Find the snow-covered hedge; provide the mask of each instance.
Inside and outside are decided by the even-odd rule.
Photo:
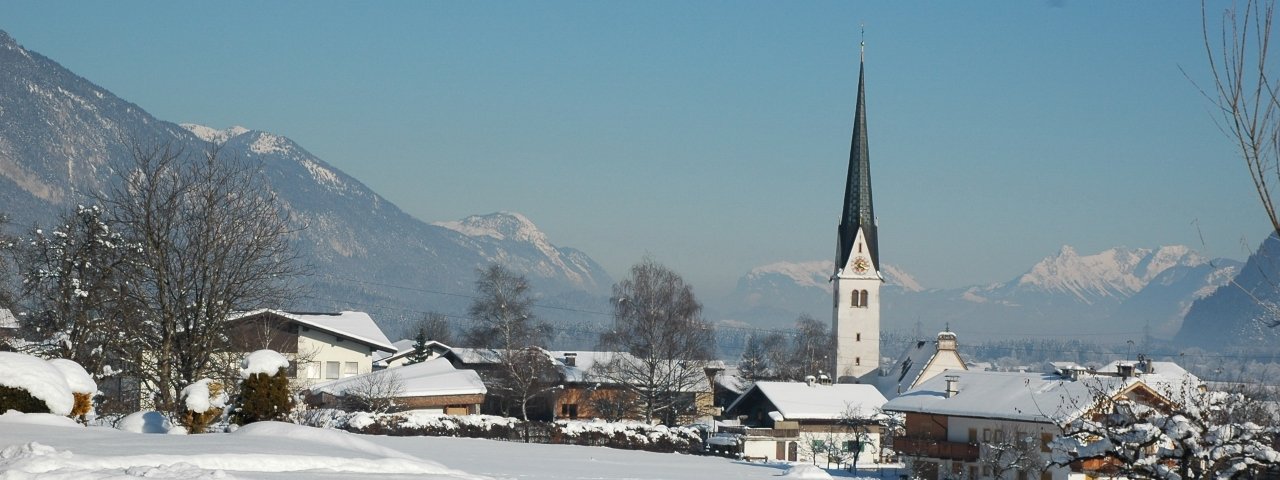
[[[301,413],[293,419],[298,423],[316,427],[342,429],[358,433],[403,436],[443,436],[508,440],[523,440],[527,428],[531,441],[549,443],[600,446],[622,449],[664,452],[699,452],[703,446],[698,430],[693,428],[670,428],[660,425],[649,425],[638,422],[606,422],[602,420],[579,421],[563,420],[551,423],[533,422],[527,424],[519,419],[487,415],[473,415],[457,416],[413,411],[385,414],[374,414],[363,412],[350,413],[327,409],[313,409]]]

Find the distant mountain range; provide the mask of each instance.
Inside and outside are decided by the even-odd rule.
[[[554,245],[530,220],[517,213],[503,212],[432,223],[413,218],[354,178],[316,157],[286,137],[241,127],[222,129],[166,122],[21,45],[0,30],[0,212],[10,216],[15,229],[51,223],[61,211],[100,192],[112,175],[132,164],[131,147],[167,144],[197,153],[217,145],[222,153],[262,162],[270,186],[301,231],[295,243],[313,268],[308,295],[287,308],[315,310],[367,310],[396,338],[402,324],[416,320],[426,310],[442,311],[462,325],[476,269],[495,261],[527,275],[546,308],[539,313],[564,325],[608,322],[610,276],[585,252]],[[1115,248],[1083,257],[1068,246],[1006,283],[953,289],[927,289],[893,264],[884,265],[883,329],[932,333],[947,326],[974,339],[1046,335],[1111,340],[1142,337],[1171,338],[1186,324],[1178,339],[1188,343],[1270,338],[1278,330],[1259,327],[1255,319],[1268,318],[1267,302],[1280,302],[1274,282],[1280,269],[1280,241],[1272,241],[1245,265],[1226,259],[1209,260],[1183,246],[1142,249]],[[708,301],[707,316],[722,323],[789,329],[801,312],[822,320],[830,317],[830,261],[767,264],[744,274],[730,298]],[[560,338],[566,348],[588,348],[593,342],[590,328],[573,328]],[[1217,288],[1234,279],[1236,288]]]
[[[1169,246],[1152,249],[1113,248],[1093,255],[1081,255],[1066,245],[1057,254],[1046,257],[1023,274],[1005,283],[949,289],[927,289],[905,272],[889,263],[883,267],[886,283],[882,290],[882,329],[909,332],[919,329],[927,336],[946,327],[975,339],[1042,337],[1089,338],[1098,340],[1141,339],[1145,334],[1162,340],[1174,337],[1193,303],[1230,281],[1240,269],[1240,262],[1227,259],[1208,260],[1185,246]],[[717,306],[724,316],[746,323],[782,327],[790,326],[799,314],[806,313],[820,319],[830,318],[830,261],[779,263],[758,267],[742,277],[731,297]]]
[[[612,278],[584,252],[554,246],[525,216],[504,212],[433,224],[413,218],[357,180],[315,156],[286,137],[240,127],[221,130],[193,124],[179,125],[161,120],[38,54],[25,49],[5,33],[0,31],[0,199],[15,228],[49,224],[64,209],[100,191],[117,170],[130,168],[132,145],[170,145],[195,153],[218,145],[220,154],[261,161],[269,184],[301,231],[295,243],[313,269],[308,296],[288,308],[319,310],[368,310],[395,337],[400,323],[416,320],[424,310],[436,310],[460,317],[466,310],[476,269],[496,261],[527,275],[545,304],[602,310]],[[562,309],[555,316],[582,315]]]

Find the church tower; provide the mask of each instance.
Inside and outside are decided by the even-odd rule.
[[[883,281],[880,270],[876,220],[873,209],[865,107],[864,78],[865,55],[860,53],[860,66],[852,140],[841,220],[837,234],[837,252],[832,280],[834,298],[832,332],[836,340],[835,375],[841,382],[873,383],[879,367],[880,311],[879,291]]]

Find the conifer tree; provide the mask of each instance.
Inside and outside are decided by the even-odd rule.
[[[288,386],[288,379],[283,368],[271,376],[264,373],[253,373],[241,383],[241,392],[239,405],[232,417],[233,422],[240,425],[261,421],[276,421],[283,420],[293,407],[293,401]]]
[[[415,364],[425,362],[428,358],[428,353],[426,347],[427,341],[425,331],[420,328],[415,337],[415,341],[413,347],[413,352],[408,357],[407,364]]]

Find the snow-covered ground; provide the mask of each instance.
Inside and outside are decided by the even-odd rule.
[[[827,478],[821,469],[802,467],[789,471],[787,465],[747,463],[722,458],[619,450],[601,447],[530,444],[464,438],[366,436],[275,422],[254,423],[228,434],[172,435],[134,433],[103,427],[82,427],[62,416],[10,412],[0,416],[0,479],[78,479],[95,480],[136,478],[197,479],[334,479],[375,478],[380,480],[419,479],[470,479],[487,478],[528,480],[577,479],[706,479]],[[884,478],[897,478],[892,472]]]

